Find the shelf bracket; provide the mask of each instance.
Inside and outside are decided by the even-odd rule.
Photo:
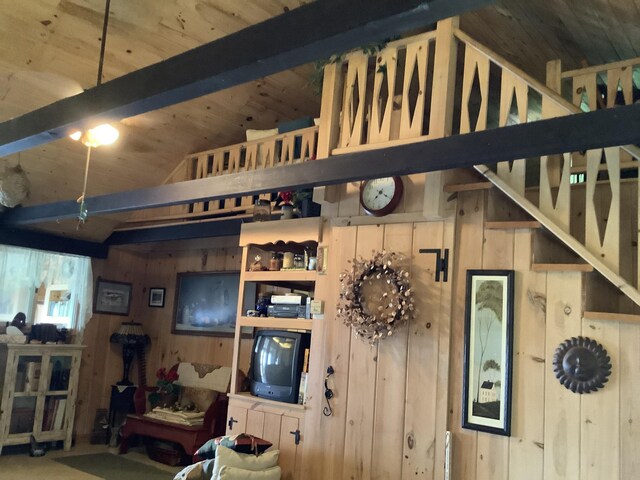
[[[440,281],[440,275],[442,272],[442,281],[446,283],[448,280],[448,269],[449,249],[419,249],[419,253],[436,254],[436,260],[435,281],[438,282]]]

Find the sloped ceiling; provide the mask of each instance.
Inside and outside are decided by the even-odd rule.
[[[319,113],[319,98],[312,87],[313,66],[308,65],[181,104],[125,120],[120,126],[121,138],[115,145],[94,150],[91,157],[88,196],[159,185],[182,159],[184,154],[243,141],[246,128],[273,128],[281,121]],[[0,0],[0,122],[94,86],[96,82],[105,4],[105,0],[32,0],[25,2]],[[560,57],[566,69],[638,56],[640,45],[640,2],[636,0],[585,0],[577,4],[568,0],[501,0],[494,6],[463,15],[460,26],[474,37],[538,79],[544,80],[546,62]],[[170,57],[306,3],[301,0],[111,0],[103,77],[106,81]],[[32,182],[32,192],[25,206],[76,198],[81,193],[86,150],[80,144],[64,139],[5,158],[6,165],[22,164]],[[85,239],[103,241],[122,216],[93,218],[80,230],[73,221],[38,226],[43,230]]]

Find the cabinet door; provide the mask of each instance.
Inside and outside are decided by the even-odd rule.
[[[245,433],[261,438],[264,438],[264,427],[265,413],[260,411],[252,410],[248,410],[247,414],[246,427]]]
[[[294,417],[283,416],[281,422],[281,427],[279,445],[280,455],[279,462],[282,472],[282,480],[293,480],[297,478],[296,471],[296,465],[298,451],[302,452],[301,445],[296,444],[296,432],[299,431],[299,419]]]
[[[230,404],[228,408],[227,425],[226,431],[227,435],[233,435],[245,432],[246,428],[247,418],[247,409],[243,407],[235,406],[237,405]]]

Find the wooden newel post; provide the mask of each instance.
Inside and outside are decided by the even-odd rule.
[[[336,61],[338,62],[326,64],[324,68],[324,72],[321,103],[320,120],[318,132],[317,159],[324,159],[328,157],[333,149],[337,147],[340,130],[340,113],[342,105],[344,76],[341,61]],[[338,186],[330,186],[326,187],[317,187],[314,189],[313,200],[323,205],[323,210],[327,209],[327,202],[332,203],[338,200],[337,190]]]
[[[451,135],[452,130],[454,95],[456,76],[457,42],[454,34],[459,25],[459,17],[452,17],[447,19],[439,21],[437,25],[433,75],[433,83],[429,131],[429,135],[433,138],[441,138]],[[425,183],[423,213],[425,217],[434,219],[447,217],[451,209],[447,206],[446,196],[443,188],[452,174],[451,170],[426,173]]]

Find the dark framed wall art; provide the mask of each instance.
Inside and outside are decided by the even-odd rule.
[[[151,287],[149,290],[149,300],[148,304],[150,308],[151,307],[163,308],[165,303],[165,288]]]
[[[237,311],[238,295],[240,273],[236,271],[224,272],[186,272],[177,274],[175,303],[172,327],[172,333],[177,334],[223,336],[234,336]]]
[[[502,435],[510,435],[512,360],[514,322],[514,272],[509,270],[467,270],[466,307],[463,389],[462,427]]]
[[[95,290],[93,309],[94,313],[99,313],[117,315],[128,315],[130,310],[132,286],[130,283],[108,280],[98,277]]]

